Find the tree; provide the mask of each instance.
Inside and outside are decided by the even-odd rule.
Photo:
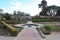
[[[14,15],[16,15],[16,11],[14,11]]]
[[[40,19],[39,15],[35,15],[34,17],[33,15],[33,20],[37,20]]]
[[[16,19],[16,11],[12,12],[14,13],[14,19]]]
[[[42,10],[47,7],[47,2],[44,0],[42,0],[41,3],[40,5],[39,3],[39,8],[42,8]]]
[[[57,11],[57,14],[55,15],[60,16],[60,7]]]
[[[40,12],[40,15],[51,16],[57,15],[56,14],[58,7],[54,5],[51,6],[49,6],[44,9]]]
[[[3,16],[3,18],[5,18],[7,20],[11,20],[11,15],[7,13],[6,12]]]
[[[17,10],[17,14],[20,14],[18,15],[23,16],[24,14],[24,12],[18,11]]]
[[[46,7],[48,8],[47,12],[48,16],[55,16],[57,11],[58,7],[54,5]]]
[[[39,8],[40,8],[43,10],[38,14],[42,15],[46,15],[46,11],[48,11],[44,9],[47,7],[47,2],[44,0],[42,0],[41,3],[40,5],[39,3]]]

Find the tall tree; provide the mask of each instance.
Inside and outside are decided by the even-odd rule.
[[[40,5],[39,3],[39,8],[42,8],[42,10],[47,7],[47,2],[44,0],[42,0],[41,3]]]
[[[16,19],[16,11],[12,12],[14,13],[14,19]]]
[[[11,15],[7,13],[6,12],[3,16],[3,18],[5,18],[7,20],[11,20]]]
[[[55,15],[60,16],[60,6],[57,11],[57,14]]]
[[[14,11],[14,15],[16,15],[16,11]]]
[[[17,10],[17,14],[18,14],[22,16],[24,15],[24,12],[18,11]]]
[[[46,12],[45,8],[47,7],[47,2],[44,0],[42,0],[41,3],[40,5],[39,3],[39,8],[43,9],[42,10],[39,14],[40,15],[47,15],[45,14]],[[45,10],[44,14],[43,11],[43,10]]]
[[[47,15],[51,16],[55,16],[57,12],[58,7],[54,5],[50,6],[49,6],[45,9],[49,9],[47,11]]]
[[[50,6],[49,6],[45,8],[45,9],[40,12],[40,15],[51,16],[57,15],[56,14],[58,7],[54,5]]]

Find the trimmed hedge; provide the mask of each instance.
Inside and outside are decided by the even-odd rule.
[[[60,22],[60,19],[34,19],[36,20],[31,20],[34,22]]]
[[[22,22],[19,21],[4,21],[8,24],[18,24]]]
[[[12,36],[17,36],[17,32],[18,33],[16,29],[10,25],[9,25],[3,21],[2,22],[10,32]]]

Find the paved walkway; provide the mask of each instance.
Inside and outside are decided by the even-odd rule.
[[[16,40],[43,40],[43,37],[42,39],[38,32],[35,28],[26,28],[22,30],[15,39]]]
[[[7,36],[0,36],[0,40],[14,40],[15,37]]]

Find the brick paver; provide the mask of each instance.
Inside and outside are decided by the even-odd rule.
[[[51,34],[49,35],[45,35],[45,38],[42,38],[41,36],[35,28],[31,27],[27,27],[23,29],[17,36],[17,38],[16,36],[14,40],[60,40],[60,32],[51,32]]]
[[[38,32],[35,28],[26,28],[22,30],[15,39],[16,40],[43,40],[43,37],[42,39]]]

